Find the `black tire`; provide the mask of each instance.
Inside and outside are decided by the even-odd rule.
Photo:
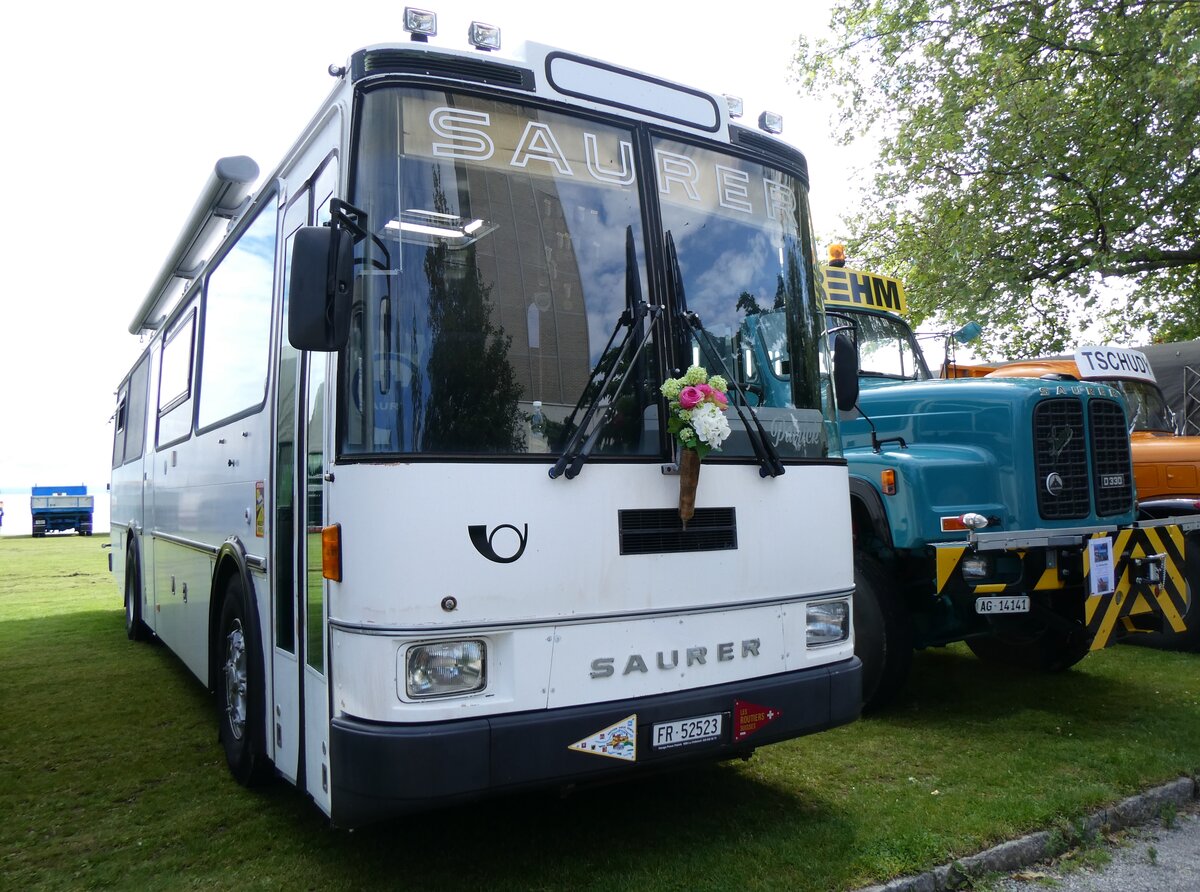
[[[855,555],[854,631],[855,637],[855,653],[863,664],[863,712],[870,712],[886,706],[903,686],[910,671],[913,655],[913,640],[910,616],[899,593],[889,581],[885,569],[874,559],[865,555]]]
[[[125,613],[125,623],[127,638],[133,641],[143,641],[149,637],[149,631],[143,620],[142,607],[142,589],[140,575],[140,564],[135,549],[130,545],[127,552],[124,599]]]
[[[1064,671],[1076,664],[1089,653],[1091,642],[1086,630],[1081,627],[1070,631],[1048,628],[1002,632],[987,636],[969,638],[966,642],[975,655],[981,660],[1031,671],[1050,672]]]
[[[1188,652],[1200,652],[1200,536],[1188,536],[1185,543],[1185,575],[1189,590],[1189,597],[1183,618],[1186,628],[1184,632],[1177,633],[1171,630],[1147,633],[1133,633],[1121,642],[1158,649]]]
[[[231,774],[243,786],[254,786],[269,778],[269,762],[265,753],[264,714],[263,704],[265,695],[263,662],[257,637],[248,623],[248,613],[240,579],[235,575],[227,582],[220,617],[219,632],[216,642],[216,684],[219,736]]]

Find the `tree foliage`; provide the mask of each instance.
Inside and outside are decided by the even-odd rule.
[[[839,100],[845,141],[860,135],[879,137],[879,166],[846,238],[850,263],[902,276],[915,315],[955,324],[972,319],[985,323],[987,348],[1014,357],[1059,351],[1076,343],[1080,326],[1106,316],[1112,338],[1128,341],[1146,326],[1157,339],[1200,336],[1200,0],[948,0],[834,0],[831,39],[801,44],[794,70],[807,90],[827,90]]]

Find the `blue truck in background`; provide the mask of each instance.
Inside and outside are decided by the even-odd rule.
[[[94,497],[88,494],[86,485],[72,486],[33,486],[31,492],[30,507],[32,518],[32,536],[41,538],[48,532],[59,532],[71,530],[82,536],[92,536],[92,522],[94,506]]]
[[[1183,631],[1191,603],[1186,569],[1199,547],[1196,518],[1137,522],[1126,409],[1119,393],[1106,385],[1072,379],[942,379],[931,374],[915,335],[904,318],[905,298],[900,280],[837,266],[825,266],[821,278],[829,330],[852,333],[859,360],[859,390],[856,409],[840,418],[843,452],[849,467],[857,585],[853,611],[857,654],[863,662],[864,710],[885,705],[903,685],[915,650],[963,641],[980,659],[1034,670],[1059,671],[1074,665],[1090,651],[1144,631]]]

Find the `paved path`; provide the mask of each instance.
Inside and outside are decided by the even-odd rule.
[[[1046,831],[1037,832],[918,875],[900,878],[860,892],[940,892],[969,885],[972,877],[983,879],[979,887],[1000,892],[1045,892],[1048,888],[1073,892],[1200,892],[1200,799],[1195,778],[1184,777],[1135,796],[1093,814],[1084,821],[1082,830],[1093,835],[1103,828],[1126,831],[1119,844],[1101,843],[1109,846],[1113,860],[1098,870],[1057,870],[1050,859],[1055,845],[1055,836]],[[1164,827],[1162,815],[1173,815],[1172,827]]]
[[[1160,822],[1128,830],[1123,840],[1109,847],[1113,860],[1097,870],[1078,868],[1064,872],[1053,866],[1032,866],[987,887],[996,892],[1045,892],[1048,888],[1060,892],[1195,892],[1200,889],[1200,814],[1193,808],[1178,815],[1172,828],[1166,830]]]

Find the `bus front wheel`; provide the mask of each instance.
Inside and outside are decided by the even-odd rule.
[[[227,584],[221,613],[218,644],[218,673],[216,681],[219,730],[219,736],[231,774],[242,785],[253,786],[267,777],[267,760],[262,745],[264,681],[263,665],[259,643],[248,627],[246,603],[240,580],[234,575]]]

